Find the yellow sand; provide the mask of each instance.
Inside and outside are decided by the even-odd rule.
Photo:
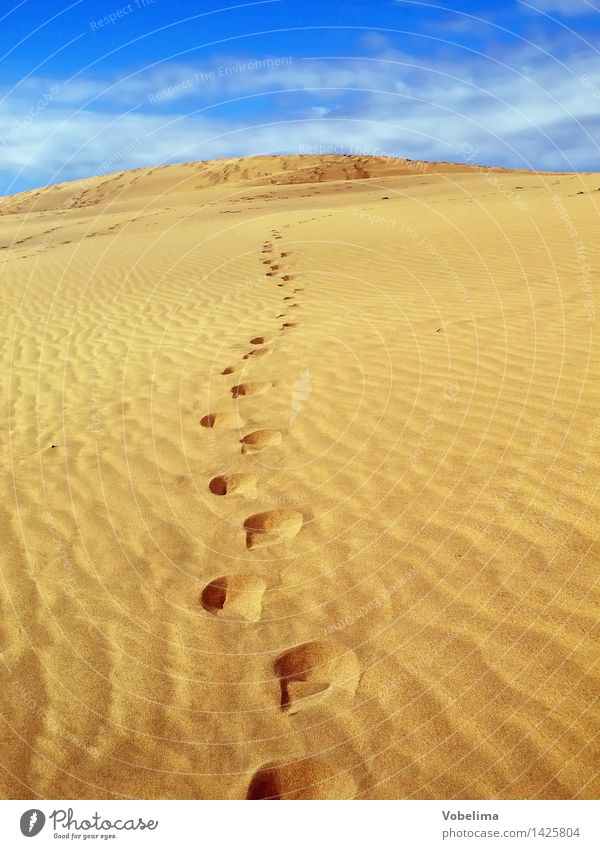
[[[597,228],[600,176],[535,174],[347,157],[289,157],[198,163],[116,174],[44,189],[0,201],[2,276],[2,603],[0,623],[3,730],[1,794],[13,798],[240,798],[261,796],[391,798],[589,798],[598,794],[598,508],[600,404],[596,310],[600,287]],[[259,515],[258,546],[247,548],[245,521]],[[269,385],[267,391],[233,397],[239,385]],[[266,432],[242,451],[245,435]]]

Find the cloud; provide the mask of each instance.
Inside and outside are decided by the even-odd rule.
[[[551,14],[555,13],[565,17],[577,16],[596,13],[600,11],[599,7],[588,0],[518,0],[520,6],[525,9],[530,6],[534,10]]]
[[[600,82],[600,60],[595,53],[581,53],[572,59],[549,56],[528,46],[503,52],[503,63],[465,51],[428,60],[387,49],[384,59],[299,59],[277,65],[255,57],[228,57],[199,65],[174,63],[124,77],[80,78],[70,84],[47,78],[30,79],[0,104],[1,186],[3,193],[30,186],[125,169],[182,161],[268,153],[295,153],[328,148],[341,152],[403,156],[414,159],[461,160],[460,146],[471,145],[481,162],[512,167],[592,170],[598,157]],[[232,68],[226,73],[205,77],[210,68]]]

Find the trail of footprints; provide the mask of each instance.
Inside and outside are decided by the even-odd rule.
[[[318,640],[291,648],[274,661],[273,672],[280,683],[280,711],[292,716],[316,703],[354,698],[360,673],[358,660],[354,652],[335,640]],[[249,784],[246,799],[275,799],[352,798],[358,789],[349,773],[337,773],[324,759],[311,757],[294,762],[276,762],[265,764],[257,770]],[[230,619],[256,622],[261,618],[263,598],[268,582],[259,575],[232,574],[214,578],[201,593],[201,604],[208,613]],[[276,509],[249,515],[239,532],[245,534],[245,545],[249,551],[291,541],[301,532],[305,516],[298,510]],[[258,481],[254,474],[236,471],[211,478],[207,487],[217,497],[241,496],[254,501],[258,496]],[[266,276],[279,278],[278,287],[290,290],[294,275],[282,270],[290,251],[280,251],[277,259],[273,242],[281,240],[281,234],[275,229],[262,247]],[[240,455],[265,451],[282,443],[282,431],[266,427],[245,433],[240,440]],[[207,413],[200,421],[201,427],[243,431],[245,422],[237,409]],[[230,386],[231,396],[235,400],[267,394],[273,385],[270,381],[252,380]],[[261,359],[273,352],[274,333],[264,333],[249,340],[250,350],[243,355],[243,360]],[[293,294],[281,297],[285,309],[298,309],[300,305],[295,296],[304,291],[303,286],[291,289]],[[285,334],[301,325],[298,321],[284,320],[277,330]],[[225,376],[235,374],[240,366],[229,365],[220,372]],[[275,319],[288,319],[287,312],[280,312]]]

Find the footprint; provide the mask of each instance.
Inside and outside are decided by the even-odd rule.
[[[294,288],[293,291],[295,293],[301,292],[305,291],[304,288]]]
[[[273,385],[269,382],[247,382],[232,387],[231,391],[233,398],[245,397],[249,397],[262,394],[268,391]]]
[[[209,488],[212,493],[219,496],[238,494],[254,500],[257,496],[257,480],[254,475],[245,473],[236,473],[238,474],[222,475],[213,478],[209,484]]]
[[[216,578],[205,587],[201,596],[201,602],[204,609],[218,617],[237,620],[241,619],[253,622],[258,621],[261,615],[263,598],[267,585],[266,580],[259,576],[238,574]]]
[[[282,280],[286,282],[291,281],[294,279],[295,279],[293,275],[289,274],[285,274],[287,275],[282,275]]]
[[[283,299],[284,301],[293,300],[293,297],[291,296],[285,296]]]
[[[298,534],[302,526],[304,519],[303,514],[298,511],[280,509],[252,515],[243,523],[246,531],[246,545],[249,550],[290,540]]]
[[[243,422],[238,416],[236,412],[218,412],[205,415],[200,421],[201,427],[210,428],[223,428],[236,429],[243,426]]]
[[[267,338],[263,336],[255,336],[257,337],[253,337],[250,341],[250,344],[259,345],[260,345],[264,344],[267,340]]]
[[[285,314],[280,314],[276,316],[276,318],[280,318],[285,317]]]
[[[332,640],[312,641],[289,650],[275,661],[274,670],[280,680],[281,692],[281,709],[292,715],[314,703],[332,695],[354,697],[359,682],[360,670],[357,656],[342,644]]]
[[[280,431],[269,429],[261,429],[250,433],[244,436],[240,441],[242,445],[242,453],[247,453],[258,452],[263,450],[280,444],[282,440],[282,435]]]
[[[251,351],[244,355],[243,359],[246,360],[252,358],[261,357],[266,356],[272,353],[272,349],[264,347],[260,348],[257,348]]]
[[[277,276],[277,272],[272,271],[268,271],[265,276],[269,277],[273,277]]]
[[[280,266],[277,264],[271,264],[271,266],[270,266],[272,271],[276,271],[279,270]]]
[[[280,254],[281,258],[285,258],[289,256],[289,252],[281,252]]]
[[[281,329],[284,330],[297,327],[299,326],[299,324],[295,322],[286,322],[281,325]]]
[[[337,772],[321,758],[306,758],[302,760],[288,763],[274,762],[266,764],[259,768],[252,778],[246,796],[247,800],[285,800],[289,799],[306,800],[343,800],[355,798],[358,786],[349,772]]]
[[[235,366],[230,366],[226,368],[220,373],[223,375],[227,375],[235,373],[239,369]]]

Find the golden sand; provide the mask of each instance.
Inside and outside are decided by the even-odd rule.
[[[267,157],[131,171],[57,186],[0,200],[2,260],[3,505],[2,510],[2,796],[12,798],[590,798],[598,795],[598,507],[600,408],[596,306],[600,288],[597,228],[600,176],[540,174],[351,157]]]

